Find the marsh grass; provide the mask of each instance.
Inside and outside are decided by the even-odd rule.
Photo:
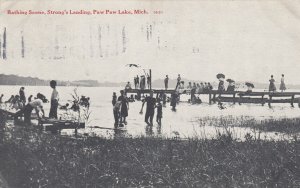
[[[220,134],[214,139],[189,139],[185,140],[147,137],[107,139],[96,137],[80,137],[74,138],[44,133],[30,127],[20,127],[16,128],[6,127],[1,129],[0,154],[0,168],[3,175],[11,187],[144,187],[300,187],[299,141],[273,141],[255,140],[250,137],[244,142],[236,141],[230,133]]]
[[[196,120],[199,124],[199,126],[204,126],[225,127],[223,128],[230,127],[243,127],[266,132],[277,132],[289,134],[299,134],[300,132],[300,118],[286,118],[270,119],[258,120],[252,117],[246,116],[232,117],[234,116],[226,116],[222,117],[207,117]]]

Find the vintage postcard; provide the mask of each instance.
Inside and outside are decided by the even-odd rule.
[[[296,187],[300,187],[300,76],[300,2],[291,0],[139,0],[0,0],[0,187],[79,187]]]

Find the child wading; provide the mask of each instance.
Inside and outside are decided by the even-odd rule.
[[[51,97],[51,105],[49,114],[49,118],[53,118],[57,119],[57,111],[58,107],[59,95],[56,89],[56,85],[57,85],[56,81],[52,80],[51,82],[50,80],[50,87],[53,89]]]

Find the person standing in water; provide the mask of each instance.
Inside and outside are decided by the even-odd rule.
[[[57,119],[58,118],[57,115],[58,103],[59,99],[59,95],[56,89],[57,82],[55,80],[51,80],[53,81],[50,81],[50,87],[53,89],[51,97],[51,105],[49,114],[49,118],[53,118]]]
[[[270,82],[269,85],[269,91],[271,92],[275,92],[276,90],[275,81],[273,77],[273,75],[271,75],[271,79],[268,81]]]
[[[114,107],[117,101],[117,96],[115,92],[113,92],[112,100],[112,104]]]
[[[159,98],[158,101],[156,102],[158,102],[156,106],[157,110],[156,122],[160,125],[161,125],[162,113],[162,106],[161,101]]]
[[[145,121],[147,124],[152,126],[153,124],[154,111],[156,104],[156,100],[153,96],[153,92],[151,89],[150,94],[150,96],[147,96],[143,102],[141,110],[140,109],[140,114],[144,113],[143,112],[143,108],[145,103],[147,103],[146,111],[145,116]],[[150,119],[150,123],[149,121]]]
[[[168,83],[169,79],[167,74],[166,77],[164,80],[165,90],[169,89],[168,88]]]
[[[19,91],[20,99],[20,100],[25,106],[26,100],[24,89],[26,88],[22,87],[21,87]]]
[[[126,96],[125,95],[124,90],[121,90],[120,93],[121,94],[118,99],[118,101],[121,101],[121,106],[120,123],[124,123],[125,125],[127,124],[126,119],[127,115],[128,117],[129,103]]]
[[[286,89],[286,87],[284,79],[284,75],[283,73],[281,79],[280,88],[281,92],[285,91]]]

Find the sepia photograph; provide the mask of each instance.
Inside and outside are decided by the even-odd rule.
[[[287,0],[56,0],[0,0],[0,188],[44,188],[171,187],[201,187],[205,188],[240,187],[264,187],[269,188],[300,187],[300,1]]]

